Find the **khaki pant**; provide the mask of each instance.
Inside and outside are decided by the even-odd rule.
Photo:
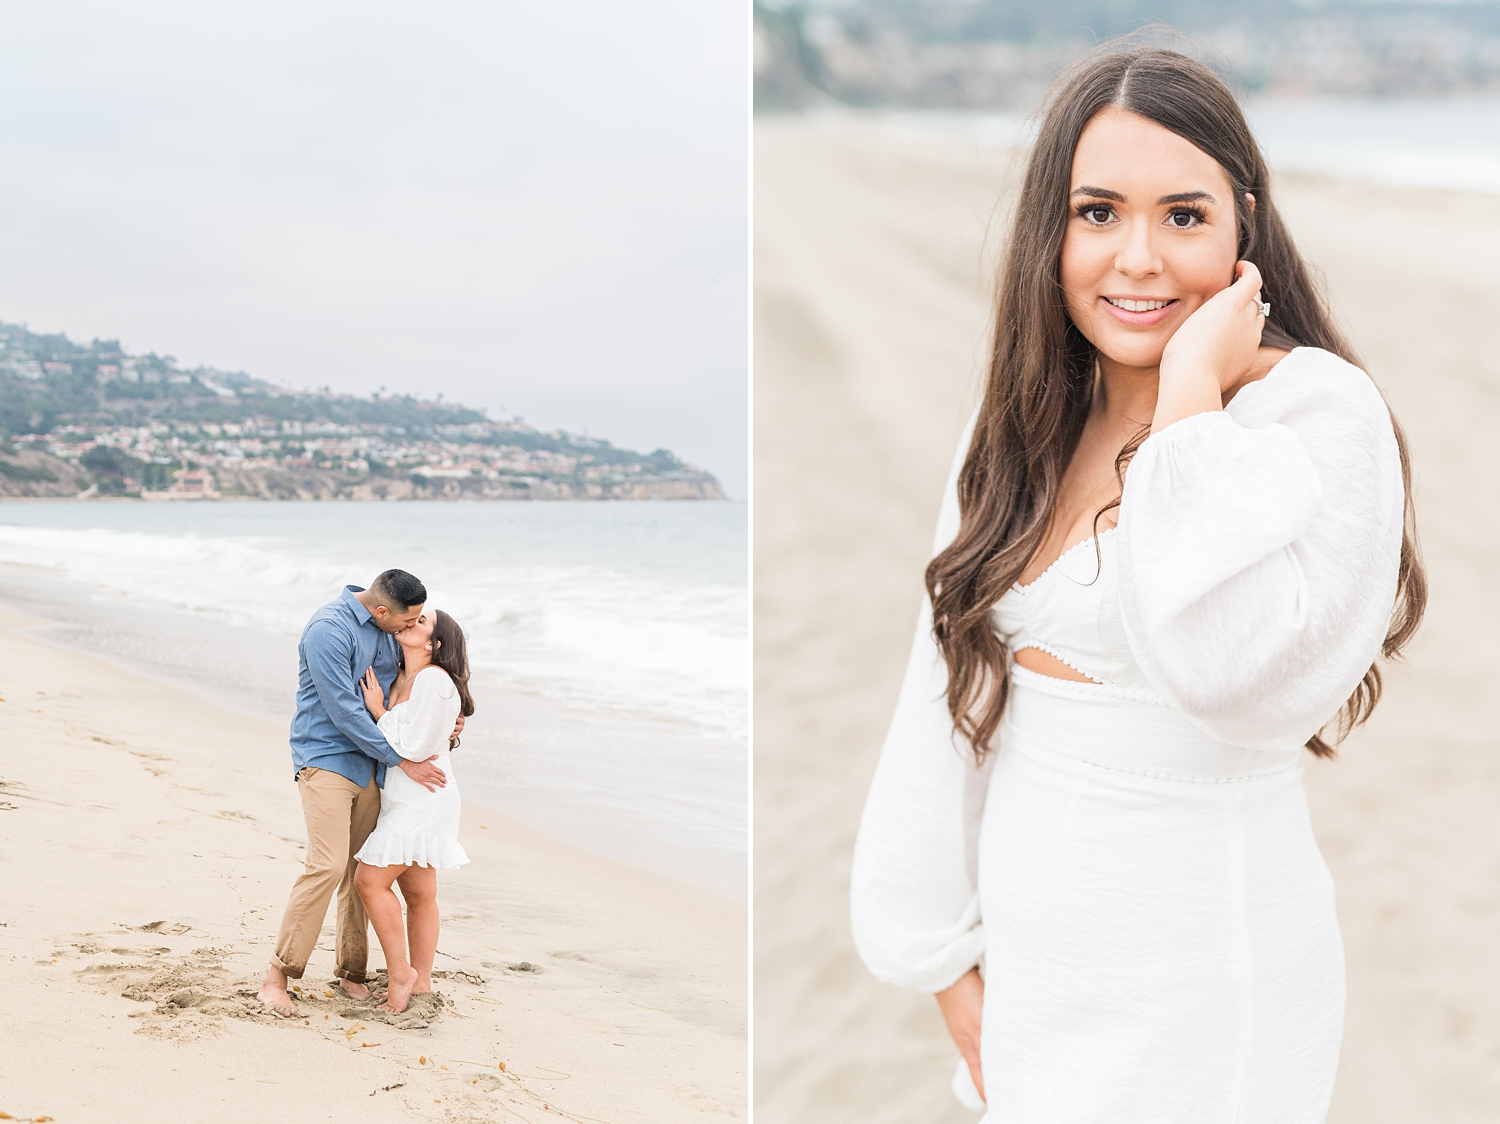
[[[305,767],[296,775],[308,836],[306,867],[294,885],[279,931],[271,963],[291,978],[300,979],[320,935],[334,889],[339,890],[336,936],[337,977],[359,983],[365,983],[368,949],[366,912],[354,886],[355,856],[379,820],[380,792],[373,779],[363,788],[334,771]]]

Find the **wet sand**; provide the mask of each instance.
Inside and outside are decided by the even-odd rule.
[[[756,124],[755,1085],[759,1124],[973,1122],[947,1089],[956,1057],[931,998],[876,983],[855,958],[847,921],[847,882],[854,832],[911,640],[943,477],[979,386],[995,245],[1005,226],[996,203],[1018,173],[1011,153],[980,147],[957,131],[832,116],[763,119]],[[1349,1001],[1344,1053],[1330,1120],[1336,1124],[1500,1119],[1500,854],[1500,769],[1488,700],[1500,667],[1500,593],[1491,577],[1496,536],[1480,496],[1500,469],[1500,362],[1492,343],[1497,301],[1488,263],[1500,256],[1500,237],[1472,219],[1493,209],[1494,198],[1359,186],[1291,176],[1278,179],[1279,202],[1305,254],[1324,274],[1338,313],[1407,431],[1417,469],[1418,509],[1433,593],[1427,621],[1371,723],[1333,763],[1307,762],[1314,826],[1337,883],[1349,965]]]
[[[689,1121],[746,1119],[746,915],[743,905],[691,885],[564,845],[488,808],[466,802],[462,837],[473,863],[439,876],[443,929],[434,981],[437,995],[392,1021],[332,989],[331,920],[301,984],[302,1018],[276,1019],[253,1002],[290,886],[300,869],[305,837],[282,726],[220,709],[187,692],[128,674],[100,659],[54,647],[15,630],[30,622],[7,613],[0,617],[0,849],[5,886],[0,905],[0,1109],[16,1118],[169,1122],[295,1120],[516,1120]],[[384,965],[372,933],[372,969]]]

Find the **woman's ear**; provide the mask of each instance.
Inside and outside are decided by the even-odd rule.
[[[1247,191],[1244,196],[1250,211],[1253,215],[1256,209],[1256,200],[1253,194]]]

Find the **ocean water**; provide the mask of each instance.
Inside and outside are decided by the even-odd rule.
[[[1245,103],[1246,116],[1272,169],[1362,182],[1495,194],[1500,193],[1500,97],[1367,99],[1363,97],[1255,98]],[[1037,121],[1024,115],[953,112],[895,112],[881,115],[892,130],[907,133],[937,132],[968,137],[986,148],[1026,145],[1034,138]]]
[[[286,720],[294,703],[297,638],[309,614],[348,584],[364,585],[392,565],[417,574],[429,589],[429,606],[449,611],[468,632],[476,708],[456,763],[466,796],[519,816],[568,841],[743,897],[747,838],[748,710],[747,509],[741,504],[496,504],[466,503],[208,504],[70,503],[0,504],[0,599],[49,622],[39,634],[199,692],[235,709]]]
[[[1414,99],[1307,98],[1252,101],[1246,106],[1247,118],[1273,170],[1296,171],[1355,181],[1492,194],[1500,192],[1500,98]]]

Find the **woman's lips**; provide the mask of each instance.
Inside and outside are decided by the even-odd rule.
[[[1175,309],[1178,299],[1119,296],[1117,297],[1101,297],[1100,301],[1105,305],[1109,312],[1118,322],[1131,327],[1150,327],[1159,323],[1170,315]],[[1137,311],[1120,307],[1119,302],[1126,302],[1139,306],[1159,303],[1166,300],[1162,307]]]

